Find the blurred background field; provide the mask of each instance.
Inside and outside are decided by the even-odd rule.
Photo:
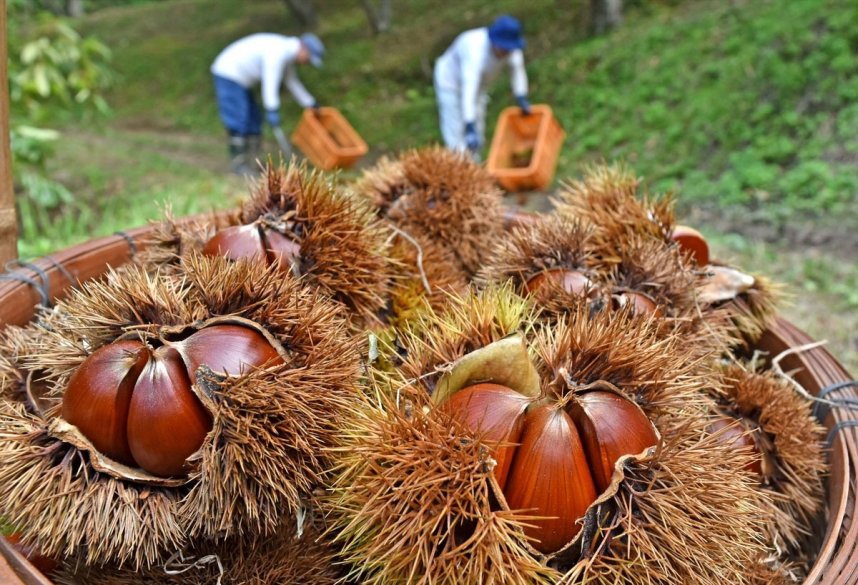
[[[816,338],[829,340],[833,352],[854,372],[858,371],[858,4],[851,0],[628,0],[623,24],[608,34],[593,37],[588,26],[588,1],[539,0],[392,1],[392,25],[388,33],[373,35],[360,2],[353,0],[317,0],[318,32],[330,50],[323,70],[300,70],[302,80],[323,104],[337,106],[372,148],[361,167],[386,154],[439,141],[431,74],[432,63],[459,31],[488,23],[498,13],[509,12],[523,20],[528,43],[526,54],[533,103],[549,103],[567,132],[554,187],[595,161],[622,161],[637,172],[653,192],[674,192],[685,223],[700,228],[711,240],[718,256],[786,283],[785,314]],[[176,216],[230,206],[247,192],[246,180],[227,175],[222,130],[216,111],[208,65],[230,41],[254,31],[303,32],[304,28],[282,1],[228,2],[213,0],[83,0],[84,16],[65,20],[43,14],[51,1],[8,0],[12,89],[12,127],[23,258],[37,257],[90,238],[147,223],[168,203]],[[494,88],[489,120],[512,101],[504,78]],[[50,70],[71,65],[80,71],[66,96]],[[548,193],[509,197],[509,203],[542,210],[547,205]],[[282,112],[287,129],[297,123],[299,108],[286,96]],[[62,55],[49,52],[59,44]]]

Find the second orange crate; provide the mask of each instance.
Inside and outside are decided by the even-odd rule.
[[[505,109],[500,114],[491,145],[487,166],[488,171],[505,190],[513,192],[528,190],[544,190],[549,186],[553,178],[559,154],[566,134],[554,116],[550,105],[539,104],[532,106],[530,115],[524,116],[518,107],[513,106]]]
[[[366,143],[336,108],[330,107],[321,107],[317,113],[311,109],[305,110],[298,125],[291,137],[292,142],[316,167],[326,170],[351,167],[369,151]]]

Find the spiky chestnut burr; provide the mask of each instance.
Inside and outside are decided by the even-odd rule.
[[[300,535],[295,519],[291,519],[273,534],[234,537],[221,541],[203,541],[176,553],[169,561],[160,566],[141,571],[111,567],[64,567],[54,578],[56,585],[213,585],[217,583],[224,585],[333,585],[341,581],[342,575],[336,559],[336,552],[327,539],[319,533],[319,528],[306,523],[300,526]]]
[[[495,445],[492,453],[497,463],[493,475],[510,509],[532,510],[535,517],[525,531],[540,552],[550,554],[563,549],[580,531],[579,520],[599,495],[609,490],[617,463],[628,456],[634,456],[656,446],[659,437],[644,413],[633,403],[609,387],[575,393],[569,400],[549,396],[529,397],[521,392],[527,389],[491,383],[476,383],[451,392],[439,405],[484,440]]]
[[[304,279],[307,285],[320,290],[343,307],[356,328],[377,325],[385,309],[391,284],[396,280],[396,261],[390,258],[390,242],[392,235],[375,216],[370,206],[337,186],[333,179],[296,163],[277,166],[269,163],[264,175],[254,187],[250,197],[235,213],[213,215],[210,221],[188,225],[173,221],[169,214],[148,239],[138,262],[151,270],[180,270],[180,260],[184,255],[202,251],[210,255],[220,254],[233,259],[249,259],[275,265]]]
[[[95,450],[120,463],[141,468],[160,477],[181,476],[186,472],[186,459],[198,450],[211,427],[211,416],[195,395],[193,378],[200,367],[206,367],[224,376],[239,376],[253,369],[284,364],[283,350],[275,340],[267,338],[253,323],[229,319],[215,319],[198,328],[153,339],[121,339],[97,349],[75,370],[63,395],[62,417],[90,440]]]
[[[269,166],[250,198],[242,207],[240,221],[243,227],[232,227],[233,232],[243,230],[251,235],[249,243],[255,246],[248,255],[262,258],[302,277],[310,284],[346,307],[358,320],[358,324],[375,324],[384,310],[395,267],[389,258],[391,234],[375,216],[370,206],[345,192],[318,171],[309,171],[306,165],[292,164],[288,166]],[[235,240],[241,249],[248,238],[225,233],[217,235],[205,245],[207,253],[231,250]]]
[[[399,159],[405,177],[410,186],[407,194],[398,197],[387,210],[387,216],[397,227],[413,236],[424,236],[443,246],[455,256],[461,268],[468,277],[475,275],[484,261],[489,249],[501,234],[503,229],[502,195],[485,169],[474,163],[465,153],[456,153],[438,146],[405,153]]]
[[[372,585],[407,582],[417,585],[486,582],[546,585],[554,582],[559,574],[539,561],[538,555],[528,544],[523,528],[529,518],[498,509],[490,478],[494,464],[487,446],[448,416],[440,416],[440,410],[433,410],[424,391],[412,394],[406,384],[397,384],[398,393],[388,386],[390,378],[380,380],[373,376],[370,380],[373,389],[346,420],[336,452],[330,496],[325,503],[326,515],[331,521],[330,533],[341,550],[341,558],[347,563],[349,580]]]
[[[641,192],[641,181],[628,169],[619,165],[593,167],[587,170],[583,179],[566,183],[553,201],[558,214],[569,219],[581,221],[595,227],[593,236],[597,247],[601,249],[620,249],[628,237],[641,236],[671,242],[671,234],[675,227],[674,202],[671,197],[652,197]]]
[[[274,531],[290,512],[298,510],[320,481],[327,462],[324,454],[347,404],[354,399],[359,372],[358,351],[334,305],[272,267],[193,255],[185,256],[183,278],[153,275],[140,268],[129,268],[74,292],[51,312],[51,329],[35,324],[38,342],[21,360],[24,371],[44,371],[52,393],[61,398],[75,372],[91,353],[130,333],[144,337],[167,331],[191,331],[214,319],[243,319],[254,323],[282,347],[283,364],[251,368],[236,375],[227,375],[216,366],[196,368],[193,379],[194,392],[212,418],[212,429],[197,452],[188,459],[190,474],[185,478],[157,481],[139,472],[94,467],[98,462],[92,451],[65,440],[68,423],[49,413],[26,414],[22,406],[0,400],[0,452],[0,514],[29,529],[28,538],[48,555],[71,556],[84,565],[110,563],[137,568],[151,566],[190,540]]]
[[[796,555],[810,532],[813,521],[822,509],[824,497],[823,478],[827,469],[824,454],[824,429],[812,415],[810,402],[796,392],[789,382],[771,373],[756,373],[738,364],[722,369],[723,385],[716,387],[718,402],[725,415],[737,421],[751,442],[755,460],[752,470],[760,489],[773,495],[771,499],[773,522],[768,531],[770,541],[786,554]]]
[[[523,295],[534,294],[534,302],[541,307],[562,307],[577,303],[582,296],[592,297],[599,296],[601,292],[594,281],[599,275],[592,254],[592,230],[577,221],[568,220],[556,215],[541,215],[535,217],[527,224],[514,228],[493,247],[477,278],[480,283],[501,283],[511,279],[516,291]]]
[[[347,188],[356,196],[367,200],[379,216],[384,217],[393,203],[402,196],[407,196],[413,188],[407,177],[402,161],[389,158],[385,156],[379,159],[375,165],[363,171],[360,177],[350,184]]]
[[[658,339],[649,320],[630,320],[611,313],[591,315],[585,308],[553,327],[539,328],[535,345],[539,368],[535,379],[520,365],[530,360],[519,341],[516,355],[508,355],[509,333],[531,329],[522,318],[528,310],[509,311],[509,306],[527,307],[508,287],[458,300],[445,314],[424,316],[422,326],[406,332],[400,341],[408,350],[401,381],[389,372],[375,372],[380,382],[367,400],[373,406],[352,413],[345,441],[337,450],[338,465],[332,503],[333,531],[345,546],[356,576],[377,583],[400,580],[417,573],[436,583],[470,582],[488,566],[493,573],[507,569],[520,582],[538,581],[539,576],[521,577],[522,566],[532,572],[535,557],[553,582],[573,582],[582,573],[594,581],[642,583],[664,574],[668,583],[686,583],[696,569],[703,583],[720,583],[726,573],[736,583],[751,583],[750,568],[766,551],[757,538],[763,522],[760,504],[748,476],[735,472],[747,463],[748,456],[706,439],[705,427],[716,408],[703,392],[708,381],[695,373],[703,362],[683,354],[679,337]],[[589,508],[577,539],[558,554],[541,556],[519,530],[509,530],[503,539],[509,549],[504,566],[485,559],[498,550],[495,542],[483,540],[484,526],[502,516],[529,525],[537,514],[526,516],[509,512],[493,474],[505,462],[501,446],[426,401],[427,394],[440,403],[452,388],[466,386],[476,380],[511,386],[523,384],[565,396],[594,381],[611,380],[644,410],[664,436],[664,445],[648,458],[624,462],[614,489]],[[698,539],[700,518],[724,531],[715,546],[705,548],[707,569],[697,569],[698,554],[688,555],[689,543]],[[481,513],[477,528],[452,494],[461,495],[463,502],[474,502],[474,487],[481,478],[492,487],[476,503],[495,514]],[[664,530],[649,527],[649,519],[675,516]],[[463,564],[473,557],[484,561],[476,573],[463,572]],[[652,559],[654,572],[641,571],[635,556]],[[446,543],[464,542],[461,558],[450,553]],[[408,486],[391,495],[389,485]],[[437,494],[438,485],[455,491]],[[733,524],[721,527],[727,517]]]
[[[676,224],[672,197],[652,197],[640,193],[640,181],[624,167],[592,167],[582,180],[570,182],[561,192],[555,201],[556,211],[559,215],[584,222],[592,227],[596,255],[608,260],[634,247],[635,241],[648,240],[657,241],[676,251],[690,268],[702,275],[697,284],[699,302],[707,325],[719,331],[718,335],[732,337],[732,345],[744,345],[757,339],[771,322],[777,297],[776,288],[764,279],[740,273],[738,278],[748,280],[748,284],[730,285],[729,294],[720,291],[714,298],[709,290],[719,287],[725,270],[734,273],[738,272],[710,259],[708,244],[696,230]]]

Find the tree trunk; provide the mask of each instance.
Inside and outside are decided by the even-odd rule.
[[[372,0],[361,0],[361,3],[367,15],[373,34],[377,35],[386,32],[390,29],[392,18],[392,0],[380,0],[378,10],[374,7]]]
[[[10,137],[10,121],[8,95],[7,44],[6,0],[0,0],[0,269],[9,261],[18,258],[17,245],[17,225],[12,175]]]
[[[66,15],[70,17],[75,18],[83,16],[85,11],[84,8],[83,0],[66,0],[65,7],[65,11]]]
[[[304,26],[308,28],[315,28],[318,22],[316,10],[313,4],[312,0],[284,0],[287,7],[294,17]]]
[[[623,0],[590,0],[591,14],[591,29],[594,34],[600,35],[618,26],[622,23],[623,6]]]

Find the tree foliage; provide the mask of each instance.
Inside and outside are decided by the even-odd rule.
[[[62,113],[78,113],[88,110],[105,113],[109,110],[103,94],[114,78],[110,65],[110,50],[95,37],[83,37],[67,21],[48,13],[40,13],[23,31],[22,20],[33,6],[22,0],[17,0],[9,5],[9,101],[17,123],[9,128],[22,238],[34,237],[48,228],[53,214],[62,206],[73,203],[73,195],[65,186],[46,177],[46,164],[52,153],[52,146],[60,136],[58,131],[38,126]]]

